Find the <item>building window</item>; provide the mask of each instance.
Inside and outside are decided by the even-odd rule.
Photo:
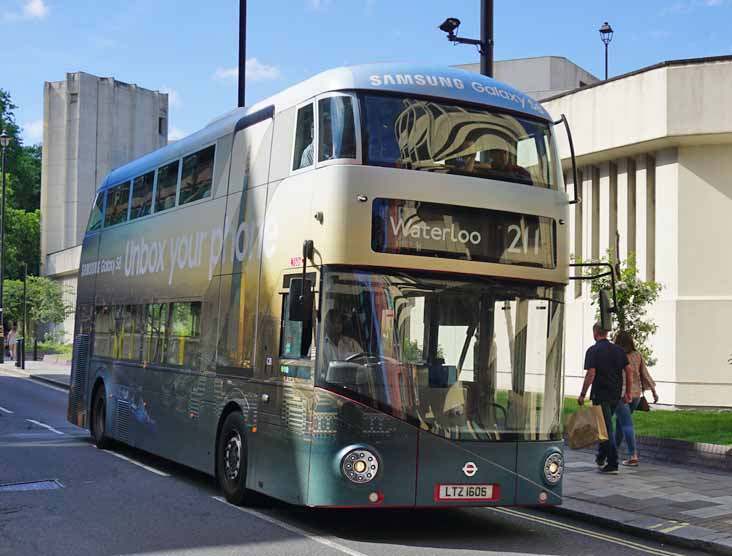
[[[575,203],[574,208],[574,257],[580,261],[583,257],[583,210],[582,203]],[[577,175],[578,182],[577,189],[582,197],[584,195],[583,186],[583,173],[578,170]],[[575,299],[582,295],[582,280],[575,280]]]
[[[127,221],[127,216],[129,203],[130,185],[129,181],[107,190],[107,202],[105,218],[105,227],[121,223]]]
[[[637,204],[636,197],[636,166],[634,158],[629,158],[627,162],[627,251],[628,255],[637,253],[636,238],[636,218],[637,220],[636,209]]]
[[[132,193],[132,197],[130,215],[131,220],[151,214],[152,208],[154,177],[154,171],[137,177],[133,180]]]
[[[591,257],[593,261],[598,261],[600,257],[600,188],[599,169],[596,167],[592,167],[591,176],[592,193],[590,222],[591,228]]]
[[[166,118],[162,117],[158,117],[158,133],[162,135],[166,134],[167,130],[167,127]]]
[[[313,153],[314,147],[313,143],[315,132],[314,125],[313,104],[309,104],[298,111],[296,130],[295,144],[293,160],[293,170],[309,167],[313,165],[314,159]]]
[[[213,175],[215,151],[215,145],[209,147],[186,157],[183,160],[179,201],[181,205],[208,197],[210,195]]]
[[[318,101],[319,128],[318,161],[320,162],[333,159],[344,158],[352,159],[356,158],[356,148],[355,125],[352,98],[345,96],[335,96]]]
[[[655,256],[656,192],[656,166],[655,159],[647,155],[646,160],[646,248],[646,281],[655,281]]]
[[[94,204],[91,211],[87,227],[87,231],[93,231],[101,229],[103,221],[103,209],[105,193],[103,192],[98,192]]]
[[[176,196],[180,161],[179,160],[162,167],[157,170],[157,196],[155,204],[155,212],[163,211],[175,206],[176,202]]]

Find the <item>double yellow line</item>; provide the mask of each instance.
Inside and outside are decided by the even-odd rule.
[[[634,549],[642,552],[659,556],[683,556],[679,553],[671,552],[605,534],[563,523],[546,518],[528,514],[513,509],[505,508],[487,508],[488,510],[521,519],[568,531],[589,537]]]

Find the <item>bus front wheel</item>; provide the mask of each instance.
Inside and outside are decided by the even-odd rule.
[[[248,493],[246,486],[247,458],[247,450],[245,433],[246,423],[242,414],[238,412],[232,412],[226,418],[222,427],[217,447],[217,475],[218,481],[227,501],[236,505],[243,505],[247,502]]]
[[[96,447],[102,449],[108,447],[110,442],[106,434],[106,410],[105,391],[103,386],[95,390],[92,406],[91,433]]]

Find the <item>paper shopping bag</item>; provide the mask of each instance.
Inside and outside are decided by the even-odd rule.
[[[601,407],[592,405],[580,409],[569,416],[566,423],[566,431],[570,448],[575,449],[586,448],[607,440],[608,440],[608,434]]]

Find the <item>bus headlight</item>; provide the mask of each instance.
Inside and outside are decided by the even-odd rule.
[[[544,479],[547,484],[553,486],[559,483],[562,477],[563,469],[563,458],[561,453],[557,452],[552,452],[545,460],[543,468]]]
[[[344,476],[352,482],[360,484],[367,483],[374,479],[378,473],[379,467],[378,459],[374,453],[368,450],[359,448],[350,451],[342,458],[341,465],[341,469]]]

